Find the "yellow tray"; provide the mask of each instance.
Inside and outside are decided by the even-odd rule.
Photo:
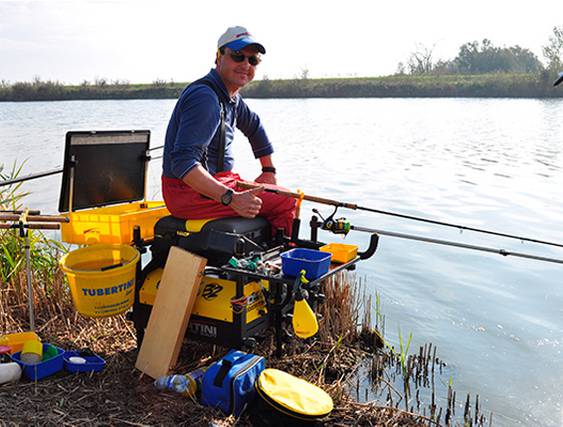
[[[162,201],[149,201],[147,202],[136,202],[89,209],[64,214],[71,219],[69,223],[62,223],[61,228],[62,240],[67,243],[82,244],[93,244],[97,243],[114,244],[131,244],[133,240],[133,227],[139,224],[142,238],[150,241],[154,236],[154,224],[161,218],[170,214]]]
[[[330,243],[321,247],[320,251],[331,253],[332,257],[331,261],[338,263],[345,263],[352,260],[357,256],[358,246],[354,245],[338,243]]]

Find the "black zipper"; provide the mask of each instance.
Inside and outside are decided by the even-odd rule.
[[[262,358],[261,356],[256,355],[248,361],[248,365],[242,369],[237,374],[233,376],[231,383],[231,397],[230,414],[234,413],[236,392],[235,394],[235,383],[236,379],[245,373],[253,367],[259,363]]]

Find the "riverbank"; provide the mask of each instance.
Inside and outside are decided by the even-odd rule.
[[[563,91],[552,88],[552,76],[547,73],[535,74],[518,74],[493,73],[472,75],[460,74],[438,75],[397,75],[381,77],[274,80],[267,79],[253,82],[241,92],[246,98],[325,98],[400,97],[469,97],[502,98],[550,98],[563,97]],[[176,99],[187,82],[164,82],[160,81],[149,84],[110,84],[102,81],[95,84],[65,85],[55,82],[37,80],[33,82],[26,82],[0,86],[0,101],[9,102],[63,100],[143,99]]]
[[[353,288],[354,284],[343,278],[327,283],[327,300],[320,312],[323,317],[317,337],[306,341],[295,339],[285,345],[283,358],[276,357],[272,334],[259,343],[254,352],[264,357],[268,367],[283,370],[317,385],[329,393],[334,401],[334,409],[324,425],[350,426],[367,425],[412,427],[440,425],[491,425],[491,420],[480,414],[478,401],[469,403],[469,396],[464,410],[462,402],[455,403],[455,393],[448,387],[448,400],[433,395],[432,402],[422,402],[422,394],[434,383],[441,363],[429,346],[421,348],[419,353],[407,356],[408,348],[397,354],[389,348],[384,347],[379,334],[366,328],[358,330],[354,321],[358,313]],[[123,314],[105,319],[87,319],[77,314],[73,309],[59,272],[53,290],[57,296],[57,304],[47,304],[45,295],[38,288],[37,332],[43,340],[66,350],[87,349],[103,357],[107,364],[102,372],[91,374],[70,374],[62,372],[38,382],[23,380],[14,384],[4,384],[0,390],[0,408],[3,422],[16,425],[133,425],[137,426],[164,425],[254,426],[247,410],[240,418],[224,415],[220,411],[200,405],[197,401],[173,392],[159,392],[153,385],[153,380],[134,369],[137,355],[135,332]],[[185,340],[174,372],[181,373],[208,366],[226,353],[227,349]],[[367,361],[371,366],[367,373],[386,399],[361,403],[353,397],[354,383],[360,364]],[[14,331],[28,323],[23,308],[10,303],[0,317],[1,331]],[[404,375],[397,385],[389,371]],[[8,302],[15,295],[8,291],[2,303]],[[58,305],[57,314],[50,310]]]
[[[124,314],[102,319],[84,318],[75,311],[69,289],[57,260],[68,250],[60,242],[47,239],[38,231],[30,230],[30,244],[33,296],[36,331],[42,341],[66,350],[89,350],[99,355],[108,363],[102,372],[91,374],[72,374],[61,372],[37,382],[23,379],[13,384],[3,384],[0,390],[0,411],[3,423],[18,425],[189,425],[240,426],[253,425],[247,411],[241,418],[236,419],[178,394],[157,392],[152,380],[135,369],[137,346],[135,330]],[[330,394],[335,406],[325,425],[368,425],[395,426],[450,425],[462,420],[476,426],[490,425],[490,421],[479,412],[478,396],[471,406],[468,395],[465,410],[449,386],[445,397],[446,389],[434,389],[444,364],[437,358],[435,347],[425,345],[418,353],[409,354],[410,337],[397,351],[383,339],[384,320],[378,300],[373,308],[370,298],[360,292],[361,287],[352,273],[343,273],[322,283],[325,302],[318,307],[320,321],[318,334],[313,338],[302,340],[295,337],[285,344],[283,357],[276,357],[273,335],[268,333],[260,339],[253,352],[266,358],[267,366],[283,370],[317,385]],[[15,231],[0,229],[0,243],[5,249],[0,259],[0,334],[25,331],[29,322],[27,280],[21,249],[23,242]],[[179,361],[173,369],[176,374],[208,366],[227,352],[226,348],[184,340]],[[380,398],[365,403],[359,403],[360,384],[366,377]],[[3,200],[18,199],[20,194],[5,189],[0,191]],[[1,208],[18,208],[14,206],[0,204]],[[374,323],[369,316],[373,311],[375,315]]]

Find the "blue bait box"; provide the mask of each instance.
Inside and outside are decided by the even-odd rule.
[[[292,277],[299,277],[301,270],[305,270],[306,274],[305,277],[309,280],[315,280],[328,272],[330,265],[332,255],[330,253],[304,248],[295,248],[281,254],[282,264],[282,270],[284,275]]]
[[[56,349],[56,355],[48,359],[35,364],[30,364],[24,363],[21,359],[21,352],[14,353],[11,357],[13,361],[17,363],[21,366],[24,376],[33,381],[41,380],[58,372],[63,370],[63,356],[65,352],[64,350],[50,344],[44,343],[43,346],[43,353],[45,354],[49,351],[49,347]]]
[[[65,370],[71,373],[93,372],[97,372],[101,371],[105,367],[106,363],[104,359],[99,356],[92,353],[88,355],[84,355],[84,354],[78,351],[66,351],[63,358]],[[72,363],[69,359],[72,357],[80,357],[86,360],[86,363]]]

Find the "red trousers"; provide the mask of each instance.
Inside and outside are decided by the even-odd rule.
[[[202,195],[181,180],[162,176],[162,194],[167,207],[171,214],[176,217],[186,219],[198,219],[232,217],[239,216],[230,206],[226,206]],[[265,191],[258,196],[262,201],[262,206],[258,215],[264,217],[271,223],[273,232],[277,229],[283,228],[286,235],[291,235],[293,219],[295,218],[296,200],[292,198]],[[236,189],[237,181],[243,181],[239,175],[230,171],[217,173],[214,178],[229,188]]]

